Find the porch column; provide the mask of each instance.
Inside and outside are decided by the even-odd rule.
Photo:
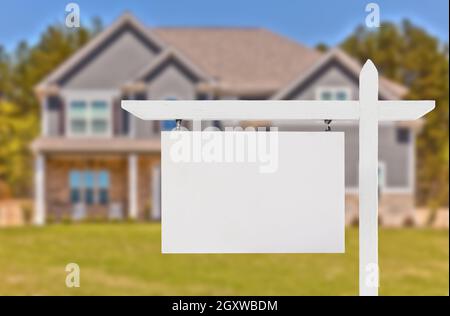
[[[136,219],[138,214],[138,197],[137,193],[138,187],[137,189],[138,169],[138,158],[136,154],[130,154],[128,157],[128,193],[129,207],[128,205],[129,211],[129,217],[132,219]]]
[[[45,214],[45,206],[46,208],[45,201],[45,156],[42,154],[38,154],[35,159],[35,188],[35,192],[34,223],[36,225],[41,225],[45,224],[45,219],[46,221]]]

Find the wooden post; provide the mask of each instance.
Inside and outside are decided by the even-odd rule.
[[[374,64],[369,59],[365,64],[360,74],[359,89],[360,112],[359,125],[359,262],[359,283],[361,296],[377,296],[379,283],[378,252],[378,119],[379,115],[378,100],[378,73]]]

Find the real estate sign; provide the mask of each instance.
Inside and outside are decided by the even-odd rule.
[[[171,131],[162,133],[162,253],[335,253],[344,252],[345,223],[344,202],[344,134],[339,132],[196,132]]]
[[[219,146],[205,145],[194,136],[195,132],[185,138],[170,138],[183,133],[162,133],[162,157],[163,171],[162,182],[163,216],[162,251],[176,253],[231,252],[342,252],[344,247],[344,215],[343,136],[339,134],[320,134],[316,137],[307,133],[280,134],[277,160],[269,155],[270,162],[278,161],[278,164],[254,165],[255,161],[265,163],[264,156],[251,156],[253,160],[238,159],[243,165],[228,162]],[[368,59],[361,71],[359,81],[359,100],[334,101],[266,100],[220,100],[146,101],[132,100],[122,101],[122,107],[143,120],[294,120],[357,120],[359,125],[359,281],[360,295],[367,296],[378,295],[379,279],[378,256],[378,121],[402,121],[417,120],[435,108],[435,102],[431,100],[411,101],[392,100],[378,100],[378,72],[374,64]],[[179,153],[180,148],[193,145],[192,158]],[[38,223],[43,210],[42,203],[38,203],[37,214]],[[39,201],[43,201],[42,192],[38,191]],[[38,183],[42,175],[38,172],[36,177]],[[175,157],[169,156],[174,146]],[[216,135],[205,135],[213,139],[220,133]]]

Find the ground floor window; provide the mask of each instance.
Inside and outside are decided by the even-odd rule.
[[[87,205],[100,204],[109,204],[109,199],[110,177],[109,171],[103,170],[96,171],[92,170],[72,170],[69,174],[70,200],[72,204],[83,203]]]
[[[82,181],[82,173],[78,171],[71,171],[70,174],[69,178],[70,194],[70,199],[71,203],[75,204],[81,202]]]
[[[107,204],[109,201],[109,182],[110,184],[109,177],[109,173],[106,171],[100,171],[98,174],[98,183],[99,203],[102,204]]]

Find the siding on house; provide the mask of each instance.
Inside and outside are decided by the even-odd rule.
[[[152,47],[133,31],[129,28],[113,35],[111,39],[107,41],[93,54],[88,59],[84,61],[67,77],[62,80],[62,86],[66,89],[89,89],[119,89],[142,68],[150,63],[155,57],[157,53],[155,48]]]
[[[163,100],[169,98],[173,98],[181,100],[191,100],[196,99],[196,79],[184,69],[179,66],[176,62],[169,60],[169,62],[163,64],[158,68],[156,72],[148,76],[148,81],[145,82],[146,86],[146,98],[154,100]],[[139,138],[143,138],[155,136],[159,136],[159,127],[160,122],[156,121],[145,121],[138,118],[133,118],[133,123],[135,127],[135,137]]]
[[[63,100],[60,96],[51,96],[47,98],[45,105],[44,110],[46,111],[45,116],[47,121],[43,123],[48,125],[45,127],[47,128],[46,132],[48,136],[59,136],[64,134],[65,128],[65,110]]]
[[[175,64],[170,63],[158,72],[148,84],[148,97],[153,100],[166,99],[170,97],[182,100],[191,100],[196,98],[196,92],[194,79],[187,74]]]
[[[317,95],[317,87],[346,87],[350,89],[350,98],[355,100],[359,98],[358,78],[357,78],[344,68],[338,63],[332,61],[323,67],[302,84],[288,94],[287,99],[315,100]]]

